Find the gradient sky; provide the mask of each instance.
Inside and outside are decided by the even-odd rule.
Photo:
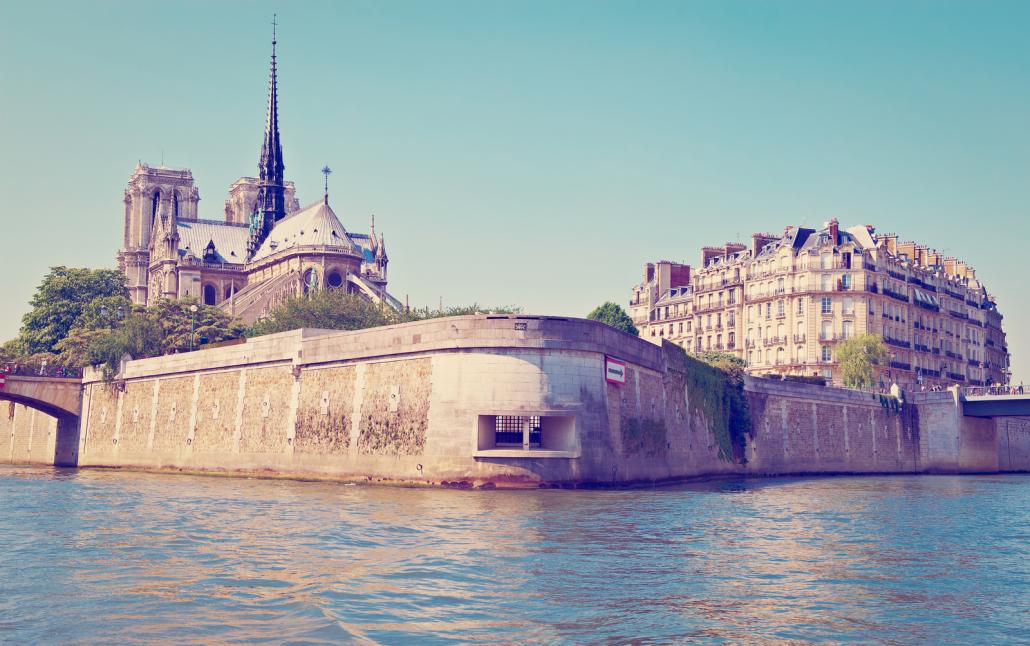
[[[201,218],[221,218],[228,187],[237,177],[256,174],[265,107],[271,15],[280,13],[280,115],[287,178],[296,182],[302,204],[321,198],[321,165],[331,165],[331,202],[347,228],[365,232],[371,212],[389,242],[391,292],[416,304],[513,304],[533,313],[583,315],[605,299],[625,303],[646,262],[660,258],[697,262],[700,246],[837,218],[845,225],[870,223],[967,260],[998,297],[1014,358],[1015,380],[1030,380],[1026,248],[1030,235],[1030,2],[539,2],[531,1],[55,3],[0,0],[0,185],[4,268],[0,285],[0,340],[15,336],[33,289],[51,265],[111,267],[122,236],[122,192],[137,161],[192,169],[201,197]]]

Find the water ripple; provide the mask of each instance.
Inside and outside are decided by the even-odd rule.
[[[0,466],[0,642],[411,643],[610,643],[850,641],[907,644],[1030,641],[1030,521],[1030,479],[1019,476],[741,480],[634,491],[459,491],[341,486],[343,485]]]

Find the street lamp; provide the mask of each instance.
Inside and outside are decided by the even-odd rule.
[[[190,351],[194,351],[194,342],[195,324],[196,314],[199,309],[196,304],[192,304],[189,309],[191,313],[191,324],[190,347]]]

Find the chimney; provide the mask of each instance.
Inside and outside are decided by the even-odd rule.
[[[837,245],[840,243],[839,232],[839,224],[838,219],[834,218],[829,221],[828,226],[828,231],[830,239],[833,245]]]
[[[725,253],[722,247],[702,247],[702,262],[701,264],[702,268],[707,267],[711,259],[719,257]]]
[[[948,275],[953,276],[958,276],[956,262],[956,258],[945,258],[944,263],[945,271]]]
[[[644,282],[649,283],[653,280],[655,267],[653,263],[648,263],[645,265],[644,278]]]
[[[886,234],[882,236],[884,241],[885,246],[888,252],[893,255],[897,255],[897,242],[898,238],[897,234]]]
[[[752,233],[752,258],[756,258],[763,247],[779,238],[770,234],[762,233]]]

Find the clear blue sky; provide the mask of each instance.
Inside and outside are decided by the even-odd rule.
[[[604,299],[625,303],[647,260],[666,258],[697,262],[699,246],[837,217],[845,224],[869,223],[942,249],[971,263],[1000,300],[1018,379],[1030,380],[1026,248],[1030,235],[1030,3],[1024,2],[505,2],[263,2],[89,3],[13,2],[0,3],[0,185],[4,266],[0,294],[0,339],[13,337],[34,287],[50,265],[111,266],[122,235],[122,191],[137,159],[192,169],[200,190],[202,217],[220,218],[227,188],[237,177],[256,173],[265,102],[271,14],[279,12],[281,125],[287,177],[296,182],[302,203],[320,198],[322,164],[332,165],[332,203],[348,228],[363,232],[373,211],[391,252],[391,291],[418,304],[518,304],[535,313],[582,315]]]

